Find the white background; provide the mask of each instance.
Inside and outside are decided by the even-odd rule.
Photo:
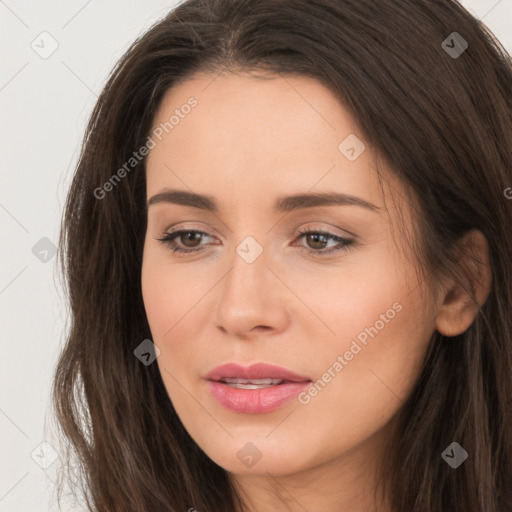
[[[46,439],[51,443],[51,419],[48,411],[50,383],[59,350],[64,342],[67,313],[55,256],[44,263],[33,254],[32,248],[43,236],[57,244],[63,206],[76,161],[86,121],[110,70],[135,38],[177,3],[172,1],[96,0],[65,0],[30,1],[0,0],[0,141],[1,180],[0,185],[1,258],[0,273],[0,305],[2,333],[0,388],[0,512],[40,512],[58,509],[52,494],[57,462],[44,471],[35,461],[39,455],[52,453],[37,448],[33,459],[30,454]],[[463,4],[477,17],[483,20],[512,53],[512,0],[463,0]],[[44,30],[58,42],[58,48],[48,59],[42,59],[30,46]]]

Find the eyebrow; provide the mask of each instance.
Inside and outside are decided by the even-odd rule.
[[[358,206],[376,212],[381,212],[383,209],[360,198],[350,195],[339,193],[323,192],[325,193],[309,193],[286,196],[278,198],[274,204],[274,211],[284,213],[299,209],[323,206],[340,206],[349,205]],[[219,205],[214,197],[181,190],[164,190],[150,198],[147,205],[149,207],[155,204],[168,203],[194,207],[212,212],[219,212]]]

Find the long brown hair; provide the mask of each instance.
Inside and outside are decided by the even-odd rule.
[[[140,277],[146,222],[145,158],[115,181],[111,177],[146,143],[154,116],[166,91],[196,73],[262,69],[277,74],[293,73],[313,77],[332,90],[360,123],[361,132],[399,179],[412,191],[422,249],[417,256],[428,269],[458,275],[455,242],[472,229],[479,229],[488,240],[493,289],[467,332],[447,339],[435,331],[417,386],[400,411],[396,441],[391,446],[384,479],[395,512],[497,512],[512,511],[512,218],[512,203],[503,192],[512,185],[512,58],[486,28],[454,0],[186,0],[135,41],[112,71],[91,115],[65,208],[58,254],[69,297],[71,324],[55,373],[52,399],[68,457],[76,456],[79,482],[91,510],[148,512],[185,511],[192,507],[201,512],[232,512],[243,508],[225,470],[208,458],[187,433],[170,402],[156,364],[145,366],[134,356],[134,349],[151,335],[143,304]],[[441,452],[455,440],[471,455],[456,471],[441,459]]]

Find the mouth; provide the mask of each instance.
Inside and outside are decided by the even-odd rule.
[[[230,363],[215,368],[204,377],[207,381],[211,395],[225,408],[235,412],[252,414],[269,412],[282,406],[306,388],[313,381],[309,377],[300,375],[278,366],[260,363],[245,367],[235,363]]]
[[[282,384],[287,381],[280,379],[267,378],[265,379],[250,379],[252,380],[237,378],[222,378],[219,382],[223,383],[230,387],[240,389],[262,389]]]

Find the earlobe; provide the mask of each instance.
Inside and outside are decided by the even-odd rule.
[[[466,277],[464,283],[457,282],[453,278],[448,281],[441,299],[442,303],[439,309],[435,325],[437,331],[441,334],[448,337],[459,335],[466,331],[472,324],[478,312],[478,308],[484,304],[490,292],[492,281],[492,277],[490,265],[488,243],[483,233],[478,230],[472,230],[465,235],[460,243],[460,269]]]

